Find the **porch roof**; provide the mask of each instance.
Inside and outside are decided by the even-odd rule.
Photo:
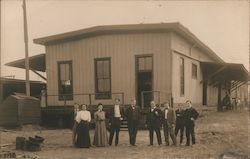
[[[39,71],[44,72],[46,71],[45,60],[45,53],[41,53],[43,54],[39,54],[34,56],[29,57],[29,65],[31,70]],[[5,64],[6,66],[10,66],[20,68],[25,69],[25,58],[23,59],[21,59],[10,62]]]
[[[249,73],[243,64],[233,63],[224,63],[206,62],[201,62],[201,65],[203,73],[204,80],[221,81],[240,81],[242,82],[249,81],[250,79]]]

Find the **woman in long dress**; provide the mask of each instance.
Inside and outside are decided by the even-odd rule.
[[[90,142],[89,127],[89,123],[91,120],[91,116],[90,112],[86,110],[86,105],[81,105],[80,109],[82,110],[77,113],[76,119],[75,119],[78,124],[77,123],[76,133],[77,137],[76,142],[76,146],[80,148],[89,148],[90,146]]]
[[[101,109],[103,109],[103,106],[100,102],[98,105],[98,112],[97,110],[94,114],[95,124],[95,132],[93,144],[94,145],[98,147],[105,147],[108,143],[107,131],[106,127],[105,118],[105,112]]]

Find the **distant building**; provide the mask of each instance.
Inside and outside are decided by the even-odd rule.
[[[2,103],[8,96],[13,95],[15,94],[13,93],[21,93],[25,94],[25,80],[16,79],[6,78],[0,78],[0,103]],[[30,81],[31,92],[31,96],[35,97],[40,98],[40,95],[42,88],[46,86],[46,84],[42,82],[38,81]]]
[[[186,28],[179,23],[162,23],[160,24],[144,24],[122,25],[99,26],[70,32],[36,39],[34,39],[34,43],[44,45],[46,50],[47,95],[47,101],[49,106],[72,105],[76,102],[94,105],[100,102],[110,105],[116,97],[121,98],[124,104],[129,104],[131,99],[137,99],[138,103],[141,107],[149,107],[149,101],[154,99],[158,104],[171,99],[175,104],[184,102],[189,98],[194,104],[205,105],[217,105],[223,97],[226,91],[230,92],[232,85],[232,81],[237,81],[239,84],[249,80],[248,73],[242,64],[230,64],[226,63]]]
[[[41,119],[40,105],[40,101],[39,99],[42,88],[46,86],[46,84],[42,82],[34,81],[30,81],[30,91],[32,97],[29,97],[25,96],[25,80],[16,79],[4,78],[0,78],[0,126],[10,126],[26,124],[36,124],[40,123]]]

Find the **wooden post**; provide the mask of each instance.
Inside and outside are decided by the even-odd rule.
[[[144,96],[142,95],[144,95],[142,90],[141,95],[141,107],[143,110],[144,106]]]
[[[219,82],[218,91],[218,98],[217,111],[222,111],[222,109],[221,109],[223,105],[222,106],[221,97],[221,82]]]
[[[122,94],[122,105],[124,105],[124,91]]]
[[[93,104],[92,103],[91,98],[91,94],[89,94],[89,105]]]

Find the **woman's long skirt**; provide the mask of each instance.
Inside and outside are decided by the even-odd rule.
[[[77,131],[76,133],[78,124],[75,120],[72,131],[72,142],[75,147],[76,145],[76,139]]]
[[[78,124],[77,129],[77,137],[76,146],[80,148],[89,148],[90,146],[90,142],[89,127],[89,123],[86,121],[82,121]]]
[[[107,132],[106,125],[105,121],[97,121],[96,123],[95,132],[93,144],[94,145],[98,147],[102,147],[107,146],[108,142]]]

